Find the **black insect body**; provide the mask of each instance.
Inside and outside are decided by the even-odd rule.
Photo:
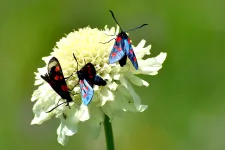
[[[106,81],[101,78],[101,77],[96,74],[96,70],[93,64],[92,63],[88,63],[79,70],[77,68],[77,73],[79,80],[79,84],[80,84],[82,100],[84,104],[85,105],[87,106],[91,101],[94,94],[93,86],[95,85],[104,86],[106,85]],[[76,58],[74,54],[73,53],[74,58],[76,61],[78,67],[78,63]]]
[[[117,36],[115,39],[115,43],[114,43],[113,47],[109,56],[109,64],[113,64],[114,63],[119,62],[119,63],[122,68],[125,64],[126,66],[127,57],[129,58],[133,65],[136,70],[138,70],[138,64],[137,59],[135,55],[134,51],[132,47],[130,39],[126,33],[126,32],[134,30],[141,28],[148,24],[144,24],[138,27],[125,31],[123,31],[120,25],[116,19],[112,11],[110,9],[110,12],[113,18],[119,27],[121,31]],[[107,42],[105,43],[107,43],[111,41],[111,40]]]
[[[53,108],[49,111],[46,112],[48,113],[52,111],[59,106],[65,103],[67,104],[65,105],[69,107],[69,103],[73,101],[73,99],[72,99],[67,85],[63,74],[62,69],[59,62],[57,58],[54,57],[49,61],[48,66],[48,73],[44,74],[46,75],[41,75],[41,78],[45,80],[45,81],[49,83],[49,84],[54,90],[57,94],[61,96],[62,99],[66,99],[66,102],[64,102],[60,104],[58,104]]]

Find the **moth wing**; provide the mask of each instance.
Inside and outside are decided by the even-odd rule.
[[[89,85],[91,85],[92,88],[93,86],[94,78],[96,74],[96,70],[93,64],[92,63],[88,63],[79,71],[81,71],[85,79],[88,81]]]
[[[124,42],[124,49],[128,58],[129,58],[136,70],[138,70],[138,63],[134,52],[132,47],[131,43],[128,42],[129,39],[125,39]]]
[[[118,61],[123,58],[123,57],[125,54],[125,53],[122,46],[122,41],[121,43],[122,39],[120,42],[115,41],[114,45],[111,52],[109,56],[109,63],[112,64]]]
[[[85,79],[83,80],[81,80],[79,81],[80,85],[82,100],[84,104],[85,105],[87,106],[91,101],[94,94],[94,90],[93,89]]]
[[[93,64],[92,63],[88,63],[83,67],[82,67],[80,71],[87,73],[89,75],[96,75],[96,70]]]
[[[51,58],[49,62],[47,67],[48,71],[48,74],[42,75],[41,76],[42,80],[43,79],[50,84],[51,87],[64,99],[70,99],[70,95],[68,89],[68,87],[65,80],[62,70],[61,66],[57,58],[53,57],[54,58]]]
[[[94,84],[96,85],[105,86],[106,85],[106,81],[101,78],[100,76],[96,75],[94,78]]]

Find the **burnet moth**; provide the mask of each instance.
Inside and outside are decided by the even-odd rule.
[[[55,107],[45,113],[48,113],[52,111],[59,106],[66,103],[66,107],[67,105],[70,109],[69,102],[70,102],[74,101],[72,99],[67,85],[63,74],[62,69],[59,62],[57,58],[53,57],[54,58],[51,58],[48,64],[47,71],[48,69],[48,73],[44,74],[46,75],[41,75],[41,78],[45,80],[45,81],[49,83],[49,84],[54,90],[57,94],[61,96],[62,99],[66,99],[66,101],[60,104],[57,104]],[[68,79],[70,77],[69,75]]]
[[[125,31],[123,31],[121,27],[115,17],[112,11],[110,10],[109,10],[111,13],[113,18],[119,27],[121,31],[117,36],[115,39],[115,42],[109,57],[109,63],[112,64],[117,62],[118,60],[121,67],[122,67],[126,64],[127,56],[131,61],[136,70],[138,70],[138,63],[134,52],[132,47],[131,42],[127,34],[125,33],[134,30],[135,30],[149,24],[144,24],[138,27]],[[107,42],[105,43],[107,43],[111,41],[111,40]]]
[[[95,85],[104,86],[106,85],[106,81],[101,78],[100,76],[96,75],[96,70],[93,64],[91,63],[89,63],[85,64],[78,72],[78,62],[74,54],[73,54],[75,61],[76,59],[77,65],[77,75],[79,79],[79,83],[81,91],[81,95],[83,104],[87,106],[91,101],[94,94],[93,86]]]

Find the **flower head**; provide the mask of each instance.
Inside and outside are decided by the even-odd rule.
[[[108,115],[110,119],[122,112],[128,111],[137,112],[143,112],[149,106],[145,105],[142,105],[140,98],[133,88],[133,85],[138,86],[149,86],[148,82],[145,81],[137,76],[137,74],[156,75],[161,67],[166,57],[166,53],[160,53],[157,57],[144,59],[142,58],[146,55],[150,55],[150,50],[151,46],[144,47],[145,43],[143,39],[136,47],[132,46],[136,55],[139,66],[139,70],[135,70],[130,61],[128,59],[126,65],[122,68],[118,63],[112,64],[108,64],[109,54],[113,45],[113,41],[105,44],[99,43],[102,42],[108,41],[113,37],[106,35],[118,34],[119,30],[118,26],[115,32],[115,28],[108,29],[106,26],[104,30],[98,30],[97,28],[91,29],[90,26],[70,33],[65,37],[62,38],[57,44],[50,56],[42,58],[46,64],[44,68],[39,68],[35,78],[36,80],[34,84],[40,86],[34,92],[31,100],[36,102],[33,107],[33,111],[35,115],[31,123],[32,124],[40,124],[54,116],[62,121],[61,122],[57,130],[58,138],[58,142],[64,145],[69,137],[77,132],[78,124],[85,121],[90,120],[90,124],[97,133],[100,131],[101,125],[104,120],[104,114]],[[94,95],[91,103],[87,106],[83,105],[82,103],[80,94],[71,95],[74,102],[70,103],[71,110],[64,105],[59,106],[50,113],[45,113],[54,107],[61,98],[40,76],[45,74],[47,71],[47,66],[49,61],[53,56],[58,59],[62,68],[65,77],[72,75],[66,82],[69,88],[72,88],[78,81],[78,77],[74,73],[88,62],[91,62],[95,66],[98,75],[107,80],[107,86],[94,86]],[[81,88],[77,85],[73,90],[74,93],[79,93]],[[77,66],[76,62],[73,57],[73,53],[75,54],[79,65]]]

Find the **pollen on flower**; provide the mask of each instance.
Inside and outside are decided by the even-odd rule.
[[[114,118],[116,112],[120,111],[124,112],[128,111],[137,112],[143,112],[147,107],[147,105],[142,105],[140,98],[133,88],[133,86],[149,86],[148,82],[136,76],[136,74],[155,75],[161,67],[166,57],[166,53],[160,53],[157,57],[144,59],[142,58],[146,55],[150,55],[150,50],[151,46],[144,47],[146,41],[142,40],[137,46],[133,46],[134,52],[136,54],[137,60],[139,66],[139,70],[134,69],[129,59],[126,66],[122,67],[117,63],[111,64],[108,63],[109,55],[114,45],[114,41],[104,44],[100,42],[106,42],[115,37],[107,35],[117,35],[119,32],[119,27],[110,29],[106,27],[102,30],[95,28],[86,27],[70,33],[57,42],[50,55],[42,58],[46,64],[43,68],[39,68],[35,75],[35,83],[38,87],[33,94],[31,100],[36,102],[33,107],[34,117],[31,124],[40,124],[54,116],[60,119],[61,121],[60,125],[57,131],[58,137],[58,142],[63,145],[65,144],[69,136],[71,136],[77,132],[79,123],[85,121],[95,119],[94,127],[99,127],[104,120],[104,114],[108,115],[110,119]],[[73,75],[66,80],[67,86],[61,87],[62,91],[67,91],[67,88],[72,89],[71,96],[74,102],[69,103],[71,110],[63,104],[56,108],[50,113],[45,113],[54,107],[59,103],[65,102],[51,87],[48,83],[39,77],[47,73],[47,64],[52,57],[56,57],[59,61],[64,75],[66,77]],[[94,95],[88,107],[82,103],[79,84],[74,88],[73,88],[79,81],[76,71],[81,69],[85,64],[91,62],[95,67],[98,75],[107,80],[107,84],[104,86],[94,86]],[[75,55],[78,63],[78,67],[73,55]],[[55,80],[59,80],[59,76],[55,76]],[[55,67],[57,73],[59,68]]]

